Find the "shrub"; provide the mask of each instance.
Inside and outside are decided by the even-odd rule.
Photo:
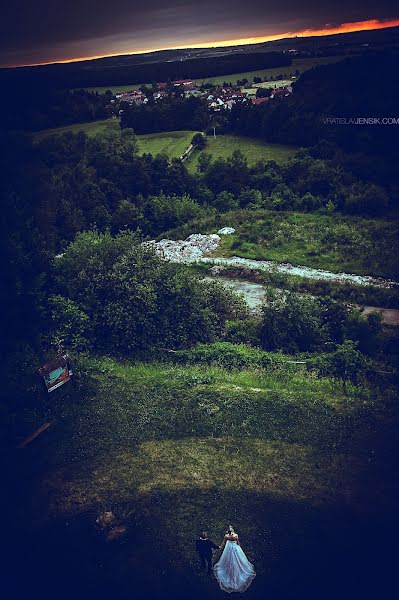
[[[260,332],[260,343],[262,348],[269,351],[278,350],[292,353],[317,350],[327,338],[326,329],[323,324],[316,300],[289,292],[284,295],[271,288],[266,289],[266,299],[262,311],[262,322]]]
[[[73,301],[60,295],[55,295],[49,298],[49,306],[51,314],[51,334],[49,342],[53,346],[61,344],[65,349],[75,351],[84,351],[90,348],[91,344],[91,329],[89,316]]]
[[[345,340],[334,352],[319,359],[319,369],[322,374],[332,376],[342,380],[345,388],[348,381],[357,384],[362,376],[367,372],[368,363],[365,357],[357,348],[358,344],[351,340]]]
[[[254,348],[244,344],[235,344],[228,342],[222,342],[218,341],[211,344],[198,344],[189,350],[183,350],[176,352],[175,356],[180,362],[192,364],[194,363],[217,364],[225,367],[238,368],[256,366],[265,367],[285,360],[284,356],[280,356],[275,354],[269,354],[257,348]]]
[[[140,244],[136,235],[123,233],[113,238],[107,233],[88,232],[77,237],[56,264],[58,286],[62,295],[56,298],[56,303],[63,306],[70,316],[65,334],[71,335],[70,326],[74,319],[77,328],[86,326],[86,315],[90,315],[90,332],[94,347],[97,351],[130,355],[156,348],[177,348],[191,345],[197,342],[212,342],[224,333],[226,321],[246,316],[245,304],[234,294],[217,283],[202,281],[185,267],[163,261],[155,255],[151,249]]]
[[[226,326],[226,340],[232,343],[241,343],[253,345],[257,345],[259,338],[259,319],[252,317],[246,319],[235,321],[227,321]]]

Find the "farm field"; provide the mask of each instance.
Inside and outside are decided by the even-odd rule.
[[[24,458],[19,477],[31,468],[35,474],[30,483],[37,502],[30,504],[28,492],[19,496],[22,518],[18,526],[23,530],[25,518],[38,525],[41,548],[36,560],[46,559],[51,579],[63,571],[63,555],[79,564],[78,574],[71,568],[71,587],[80,575],[80,586],[94,576],[98,587],[116,573],[121,589],[153,588],[154,572],[162,571],[164,585],[179,591],[196,581],[190,597],[221,597],[213,580],[198,577],[194,541],[197,530],[205,526],[218,544],[228,522],[236,523],[246,553],[256,567],[257,575],[250,597],[264,598],[265,591],[279,590],[283,597],[323,587],[332,568],[352,580],[350,570],[345,571],[345,562],[365,564],[372,543],[377,516],[385,514],[382,490],[386,491],[384,452],[390,439],[381,448],[373,444],[368,424],[374,412],[382,409],[389,396],[366,388],[349,386],[345,396],[341,384],[327,377],[313,377],[300,365],[284,364],[270,368],[243,368],[239,370],[203,364],[188,366],[163,363],[121,363],[108,358],[75,358],[79,385],[61,388],[47,410],[47,418],[57,424]],[[104,544],[94,521],[103,510],[111,510],[128,529],[122,543]],[[362,552],[356,524],[358,519],[368,519],[367,543]],[[314,573],[310,587],[308,578],[299,577],[311,560]],[[52,539],[58,540],[56,557],[52,558]],[[340,577],[328,585],[339,585]],[[167,539],[168,554],[163,553]],[[326,561],[326,547],[331,553]],[[318,538],[311,534],[316,527]],[[379,416],[379,429],[384,428]]]
[[[197,83],[213,83],[214,85],[221,84],[225,81],[231,82],[234,86],[238,80],[247,79],[250,83],[255,76],[263,78],[267,77],[269,79],[271,77],[275,78],[282,75],[285,80],[295,75],[297,70],[301,73],[315,66],[322,64],[329,64],[340,61],[344,57],[313,57],[315,58],[293,59],[291,66],[272,68],[260,70],[222,75],[220,76],[210,77],[206,79],[198,79]]]
[[[268,144],[256,138],[252,138],[244,136],[226,135],[217,135],[215,139],[212,135],[207,137],[208,143],[206,147],[203,151],[211,155],[214,160],[220,157],[224,159],[228,158],[235,150],[240,150],[247,158],[249,164],[252,165],[259,161],[275,160],[277,162],[282,162],[288,160],[296,151],[295,147],[278,144]],[[194,150],[190,156],[186,159],[185,163],[190,171],[195,171],[200,153],[198,150]]]
[[[280,75],[284,75],[288,78],[295,75],[297,70],[301,73],[311,68],[320,64],[328,64],[340,61],[344,57],[337,57],[321,57],[293,59],[291,66],[265,69],[261,70],[228,74],[201,79],[196,79],[197,83],[206,83],[221,84],[225,81],[231,82],[234,86],[239,79],[247,78],[249,82],[256,76],[264,78],[273,76],[274,78]],[[117,93],[126,92],[137,89],[144,84],[134,84],[110,86],[94,87],[84,88],[92,92],[104,93],[108,90],[115,94]],[[151,85],[148,81],[145,85]]]
[[[190,233],[213,233],[223,226],[233,226],[236,230],[235,234],[224,237],[215,255],[227,257],[236,256],[249,259],[278,261],[332,271],[399,279],[399,267],[397,255],[392,250],[398,235],[398,223],[385,219],[374,220],[357,217],[308,213],[242,210],[225,213],[221,216],[191,223],[167,233],[174,239],[185,239]]]

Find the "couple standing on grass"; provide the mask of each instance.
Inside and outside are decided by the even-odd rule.
[[[199,554],[202,569],[207,568],[208,574],[212,574],[212,549],[223,549],[220,559],[213,567],[213,572],[222,590],[229,593],[236,592],[244,592],[250,585],[255,576],[255,572],[253,566],[248,560],[244,552],[241,547],[238,535],[230,524],[221,546],[214,544],[208,537],[207,531],[202,532],[196,542],[196,548]]]

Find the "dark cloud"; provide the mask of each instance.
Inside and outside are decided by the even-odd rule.
[[[377,3],[365,0],[361,4],[356,0],[339,0],[327,6],[318,0],[305,0],[299,6],[296,0],[281,0],[274,2],[263,0],[149,0],[83,0],[68,2],[49,0],[22,0],[8,3],[3,11],[0,27],[0,60],[3,65],[40,62],[164,47],[267,35],[312,28],[318,28],[350,21],[393,18],[397,16],[393,3],[386,0]]]

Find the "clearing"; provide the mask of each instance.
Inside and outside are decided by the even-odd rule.
[[[270,144],[258,139],[245,136],[231,135],[218,135],[214,138],[211,134],[207,138],[208,143],[203,151],[194,150],[185,162],[188,169],[193,173],[196,169],[201,151],[211,155],[214,160],[218,158],[226,159],[236,150],[240,150],[246,157],[250,165],[253,165],[260,161],[274,160],[277,162],[283,162],[287,160],[296,152],[297,148],[291,146],[279,144]]]
[[[381,416],[392,395],[389,390],[348,387],[346,397],[339,382],[312,374],[296,364],[237,370],[202,364],[191,366],[163,363],[121,363],[109,358],[75,358],[76,382],[57,390],[46,407],[46,417],[56,425],[24,451],[14,475],[23,485],[15,504],[20,517],[12,524],[14,540],[23,535],[37,550],[29,555],[29,587],[40,586],[40,564],[47,563],[49,582],[62,577],[63,586],[94,585],[107,597],[126,598],[119,592],[144,587],[149,594],[158,585],[167,585],[171,594],[192,588],[190,597],[219,597],[216,583],[196,576],[195,534],[204,525],[219,544],[229,521],[239,530],[244,549],[258,572],[250,597],[264,598],[265,591],[279,590],[282,597],[309,597],[310,591],[321,591],[332,568],[359,586],[356,568],[354,573],[344,565],[363,567],[381,529],[380,521],[387,511],[386,499],[391,492],[387,478],[386,448],[390,442]],[[129,528],[123,543],[106,544],[94,526],[97,515],[109,509]],[[300,575],[312,561],[313,580]],[[359,529],[367,533],[368,544],[358,539]],[[329,578],[329,586],[341,585],[341,578]]]
[[[213,256],[227,258],[236,256],[247,259],[273,261],[335,272],[341,272],[393,279],[397,280],[399,275],[398,255],[392,252],[398,238],[398,222],[386,219],[372,219],[335,214],[331,215],[314,213],[283,212],[262,210],[238,210],[196,221],[165,233],[162,237],[168,237],[172,239],[186,239],[191,233],[214,233],[223,226],[235,227],[236,231],[233,235],[223,236],[221,243]]]

